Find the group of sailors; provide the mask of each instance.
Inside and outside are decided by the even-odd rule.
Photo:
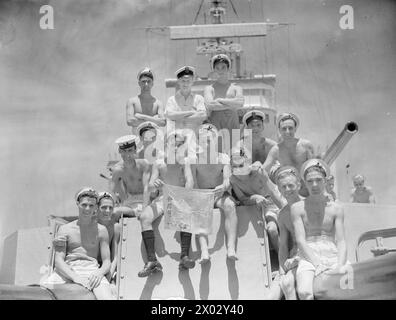
[[[238,109],[244,107],[243,89],[229,80],[231,61],[226,54],[218,54],[211,59],[211,66],[217,79],[205,88],[203,96],[191,92],[196,74],[194,67],[184,66],[176,71],[178,88],[174,96],[169,98],[165,106],[151,94],[154,78],[153,71],[145,67],[137,76],[142,93],[127,102],[127,124],[132,127],[132,134],[120,137],[116,141],[121,159],[113,168],[108,192],[97,193],[93,188],[84,188],[77,192],[75,198],[79,213],[78,219],[60,226],[54,241],[55,255],[55,272],[46,280],[46,284],[73,282],[92,290],[98,299],[114,299],[117,259],[117,249],[120,238],[119,220],[121,216],[138,218],[141,228],[141,236],[148,259],[137,276],[147,277],[156,272],[162,272],[162,266],[155,253],[155,235],[152,223],[164,213],[162,188],[166,184],[190,189],[212,189],[214,194],[214,208],[218,208],[225,219],[226,249],[226,259],[238,261],[236,246],[238,218],[236,207],[240,205],[255,205],[262,211],[272,248],[278,252],[279,264],[279,274],[273,283],[272,298],[279,298],[282,294],[288,299],[313,299],[313,278],[324,272],[344,272],[346,261],[346,246],[344,232],[344,215],[342,206],[337,202],[334,190],[334,179],[327,164],[314,154],[314,147],[310,141],[296,137],[296,131],[300,125],[300,119],[293,113],[282,113],[276,118],[280,137],[279,142],[270,139],[264,135],[266,116],[261,110],[251,110],[243,116],[242,127],[250,130],[240,133]],[[189,257],[192,233],[180,231],[181,250],[179,266],[180,270],[193,269],[197,263]],[[208,234],[198,234],[201,253],[199,263],[204,264],[210,261]]]

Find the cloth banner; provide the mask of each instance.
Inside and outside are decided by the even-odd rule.
[[[169,185],[164,185],[163,189],[163,193],[165,224],[165,228],[178,231],[183,231],[196,234],[201,233],[208,234],[212,233],[213,212],[214,204],[214,194],[213,190],[207,189],[188,189],[181,187]]]

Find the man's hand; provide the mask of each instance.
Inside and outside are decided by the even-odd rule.
[[[214,192],[215,196],[221,196],[226,190],[225,186],[222,183],[220,186],[219,184],[216,188],[215,186]]]
[[[297,257],[292,257],[294,258],[290,258],[286,260],[284,264],[285,272],[286,272],[298,266],[299,260],[299,258]]]
[[[153,184],[155,188],[159,189],[160,187],[161,189],[164,184],[164,182],[160,179],[156,179]]]
[[[103,275],[100,270],[95,270],[97,271],[92,272],[89,277],[88,279],[89,283],[89,286],[91,290],[99,286],[103,277]]]
[[[315,272],[315,276],[317,276],[329,269],[329,268],[321,264],[319,264],[316,268]]]
[[[254,195],[250,197],[252,198],[250,199],[253,199],[256,203],[257,206],[266,206],[270,204],[269,202],[264,196],[260,195]]]
[[[91,289],[88,279],[80,277],[81,276],[76,276],[75,278],[74,276],[73,282],[82,286],[89,290],[91,290]]]

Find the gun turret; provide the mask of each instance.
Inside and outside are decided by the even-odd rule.
[[[344,148],[355,133],[358,132],[358,127],[357,123],[351,121],[347,123],[346,124],[344,128],[326,152],[323,158],[324,161],[330,166],[335,160],[339,155]]]

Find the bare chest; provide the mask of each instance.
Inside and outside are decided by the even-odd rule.
[[[298,169],[301,167],[302,163],[306,161],[308,159],[307,152],[306,148],[305,148],[301,145],[298,144],[294,146],[289,146],[287,147],[283,145],[279,145],[279,162],[283,165],[290,165],[295,167]]]

